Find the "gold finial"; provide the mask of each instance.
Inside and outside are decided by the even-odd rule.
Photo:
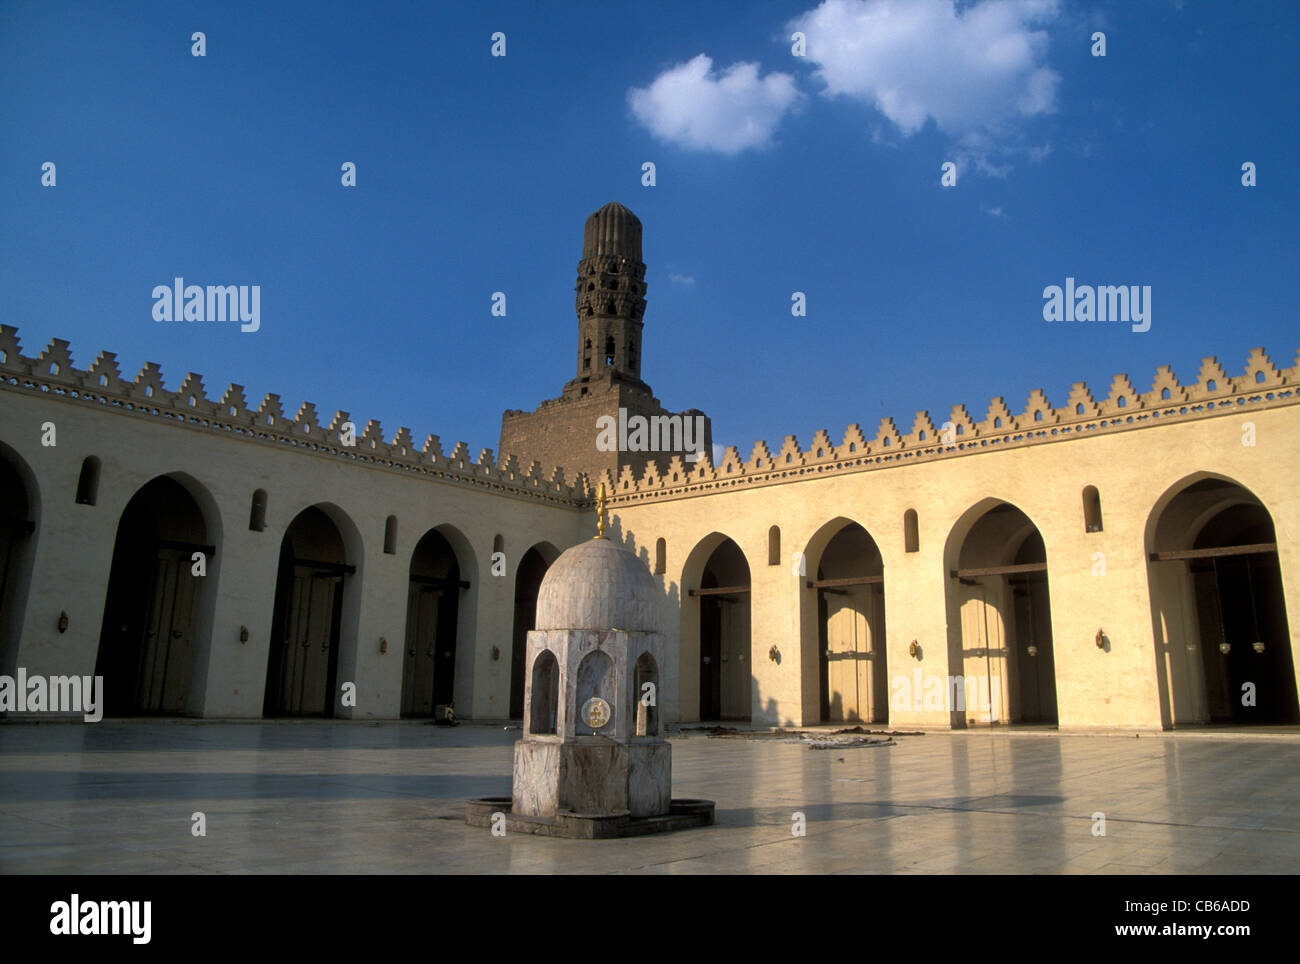
[[[605,489],[602,481],[599,488],[597,508],[597,536],[594,538],[603,538],[605,530],[607,526],[607,515]]]

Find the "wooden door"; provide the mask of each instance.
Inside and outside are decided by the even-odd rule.
[[[294,565],[288,613],[285,620],[280,679],[279,699],[281,711],[290,715],[329,715],[331,707],[330,679],[338,636],[341,597],[338,592],[341,577],[333,573],[320,571],[308,566]]]
[[[718,597],[700,597],[700,673],[699,720],[718,720],[721,716],[721,671],[722,604]]]
[[[183,714],[187,709],[194,656],[199,577],[193,576],[190,550],[161,547],[157,552],[152,589],[136,677],[136,712],[145,713]]]
[[[871,635],[868,617],[871,600],[868,586],[851,586],[840,589],[823,589],[825,620],[826,698],[827,722],[869,722],[872,718]]]
[[[403,673],[403,688],[401,712],[403,716],[428,717],[434,714],[434,680],[439,658],[437,633],[441,591],[436,588],[412,582],[409,587]]]

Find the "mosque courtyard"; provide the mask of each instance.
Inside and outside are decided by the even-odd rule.
[[[0,726],[0,873],[146,874],[317,873],[878,873],[1145,874],[1294,873],[1300,861],[1300,736],[1290,728],[1085,737],[1031,729],[895,736],[892,744],[818,749],[755,732],[711,737],[705,729],[684,729],[672,735],[674,796],[716,800],[718,821],[714,827],[623,840],[581,841],[493,833],[464,824],[465,799],[510,794],[512,746],[520,731],[487,724],[445,728],[413,722],[131,722]]]

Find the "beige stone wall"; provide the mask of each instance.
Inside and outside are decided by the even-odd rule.
[[[433,479],[296,450],[281,443],[249,441],[152,415],[129,414],[94,403],[10,390],[0,392],[0,438],[29,468],[39,484],[35,561],[15,660],[31,674],[93,674],[118,520],[129,499],[146,483],[163,473],[178,479],[197,498],[217,551],[205,576],[208,604],[190,705],[206,717],[259,717],[262,711],[279,550],[286,527],[304,507],[322,505],[341,530],[355,573],[346,584],[338,680],[358,683],[356,710],[335,707],[337,714],[391,719],[399,714],[410,559],[416,543],[428,529],[443,525],[471,588],[462,594],[455,678],[455,702],[459,716],[502,719],[508,715],[515,565],[531,545],[545,541],[564,548],[576,541],[587,517],[568,502],[545,502],[493,486]],[[103,460],[97,505],[75,504],[81,462],[89,454]],[[265,531],[249,531],[251,493],[260,487],[270,495]],[[504,578],[491,575],[492,540],[503,533],[508,567]],[[396,514],[400,531],[395,555],[382,551],[387,516]],[[41,425],[55,423],[57,445],[43,447]],[[69,628],[62,634],[55,628],[61,611],[69,615]],[[251,631],[247,643],[238,641],[242,625]],[[380,654],[380,638],[388,640],[388,653]]]
[[[960,447],[936,442],[936,428],[923,412],[906,436],[887,421],[872,440],[853,427],[838,447],[820,432],[803,451],[791,436],[774,455],[761,442],[745,464],[732,449],[719,467],[670,465],[603,479],[613,493],[611,532],[653,569],[656,539],[666,540],[666,571],[658,575],[667,655],[661,670],[664,720],[693,720],[698,713],[700,603],[692,596],[711,552],[729,536],[749,564],[750,711],[754,720],[795,725],[819,720],[817,593],[806,585],[831,537],[849,521],[864,527],[882,553],[886,675],[949,676],[970,668],[961,620],[983,619],[990,639],[1011,641],[996,603],[978,612],[952,576],[966,535],[984,512],[1003,501],[1023,511],[1044,540],[1050,598],[1057,706],[1061,728],[1153,728],[1205,718],[1189,643],[1195,643],[1195,615],[1178,595],[1182,570],[1148,562],[1156,516],[1178,489],[1204,476],[1232,480],[1260,499],[1274,521],[1294,665],[1300,665],[1300,403],[1300,365],[1281,371],[1256,350],[1239,380],[1208,361],[1196,385],[1183,387],[1164,369],[1144,396],[1119,375],[1106,402],[1096,403],[1081,385],[1059,411],[1034,392],[1025,415],[1013,417],[999,398],[979,425],[959,405],[951,420],[965,428]],[[389,442],[370,424],[347,452],[336,444],[341,415],[323,429],[308,406],[286,419],[273,395],[253,411],[233,385],[220,402],[208,400],[194,375],[175,394],[161,390],[161,375],[149,366],[132,383],[119,379],[110,355],[77,372],[59,341],[35,359],[19,356],[12,328],[0,332],[0,450],[28,482],[37,529],[19,624],[5,628],[6,665],[42,675],[93,674],[118,521],[130,497],[158,475],[171,475],[197,499],[217,552],[209,564],[200,606],[199,647],[189,707],[207,717],[257,717],[262,711],[279,548],[288,523],[305,507],[320,505],[340,528],[355,575],[346,582],[339,679],[358,686],[358,707],[339,714],[391,719],[399,714],[410,556],[421,534],[438,526],[452,544],[469,587],[460,600],[455,699],[459,716],[498,719],[508,714],[515,565],[531,545],[544,541],[562,549],[592,534],[591,486],[484,452],[475,463],[462,446],[445,456],[434,438],[417,450],[405,429]],[[888,712],[891,726],[948,726],[962,721],[953,712],[923,707]],[[75,503],[78,473],[88,454],[103,460],[97,505]],[[1090,484],[1100,491],[1104,530],[1085,532],[1082,492]],[[266,530],[249,531],[250,496],[259,487],[270,494]],[[491,575],[491,552],[496,535],[505,537],[506,576]],[[904,513],[918,513],[919,550],[905,552]],[[399,519],[397,552],[383,552],[385,519]],[[780,527],[780,558],[769,563],[769,529]],[[46,422],[56,425],[57,445],[40,444]],[[806,573],[798,576],[794,553],[805,555]],[[70,617],[66,633],[55,628],[61,611]],[[1256,444],[1242,445],[1248,422]],[[1094,645],[1101,629],[1109,648]]]
[[[674,499],[669,488],[658,498],[639,497],[614,506],[615,529],[637,548],[667,542],[664,626],[678,635],[677,662],[666,670],[672,717],[693,718],[697,685],[698,607],[689,595],[719,534],[732,538],[745,554],[753,576],[751,652],[756,691],[753,718],[781,724],[815,722],[818,715],[816,595],[791,574],[791,553],[807,551],[809,572],[839,519],[860,523],[876,541],[884,560],[888,673],[955,675],[963,670],[949,659],[949,622],[960,618],[960,596],[948,574],[963,536],[983,510],[1001,500],[1017,506],[1038,527],[1046,546],[1061,728],[1162,726],[1146,544],[1148,521],[1169,489],[1208,473],[1240,483],[1264,503],[1275,523],[1295,664],[1300,666],[1300,501],[1292,467],[1300,463],[1300,409],[1289,399],[1192,421],[1145,424],[1142,428],[875,470],[752,488],[736,487]],[[1081,491],[1089,484],[1100,490],[1104,530],[1085,532]],[[921,710],[890,714],[891,725],[948,725],[948,713]],[[919,512],[919,552],[904,552],[903,517],[908,508]],[[774,523],[782,528],[782,563],[768,565],[768,529]],[[1242,445],[1245,421],[1255,424],[1256,446]],[[1094,575],[1094,553],[1105,554],[1105,575]],[[1099,628],[1110,640],[1109,652],[1094,645]],[[912,639],[922,647],[919,663],[907,653]],[[773,645],[780,652],[780,663],[768,658]]]

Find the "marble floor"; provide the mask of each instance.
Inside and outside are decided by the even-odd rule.
[[[493,725],[464,725],[451,729],[413,723],[292,722],[243,724],[178,721],[0,725],[0,873],[967,873],[1132,874],[1297,873],[1300,863],[1300,736],[1236,732],[1201,735],[1088,736],[1003,732],[899,736],[894,746],[823,750],[765,739],[714,739],[690,730],[673,739],[674,795],[717,800],[716,827],[618,841],[573,841],[524,836],[497,837],[462,822],[466,798],[509,795],[512,745],[520,733]],[[191,833],[195,812],[204,814],[206,837]],[[800,813],[806,835],[794,835]]]

